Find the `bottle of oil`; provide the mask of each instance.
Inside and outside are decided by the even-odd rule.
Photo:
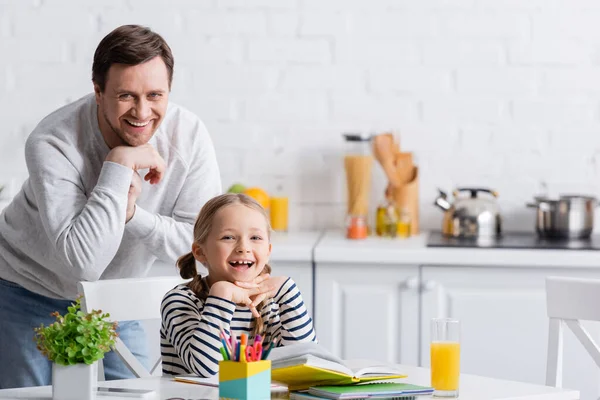
[[[394,237],[397,235],[399,214],[397,209],[392,202],[386,199],[379,205],[376,211],[376,232],[377,236],[386,237]]]
[[[378,205],[378,206],[376,210],[375,223],[375,232],[378,237],[384,236],[385,226],[386,212],[386,208],[387,202],[383,202]]]
[[[401,238],[407,238],[411,236],[411,218],[410,214],[406,208],[402,208],[399,213],[398,223],[397,224],[397,235]]]

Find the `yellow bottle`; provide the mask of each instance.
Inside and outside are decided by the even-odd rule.
[[[388,201],[380,204],[376,211],[376,232],[377,236],[388,237],[394,237],[397,235],[398,225],[398,218],[399,216],[397,208],[390,202]]]
[[[407,238],[411,236],[411,218],[409,213],[405,207],[400,212],[400,214],[397,226],[397,235],[401,238]]]
[[[386,209],[385,205],[381,204],[382,205],[379,205],[376,211],[375,226],[375,232],[377,236],[384,236],[385,226],[386,213]]]

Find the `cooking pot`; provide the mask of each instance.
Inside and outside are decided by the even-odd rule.
[[[479,188],[459,188],[453,191],[454,201],[453,205],[448,201],[446,193],[438,189],[440,194],[434,203],[444,211],[444,217],[442,227],[442,231],[443,235],[451,237],[472,238],[493,238],[501,235],[501,217],[499,207],[497,203],[497,192],[489,189]],[[486,194],[486,197],[479,196],[480,192]],[[468,196],[463,195],[468,192]]]
[[[597,200],[594,196],[576,195],[562,195],[558,199],[554,199],[542,196],[534,197],[535,203],[530,203],[526,206],[533,208],[537,208],[536,223],[536,230],[539,236],[544,238],[567,239],[582,239],[589,238],[593,230],[594,220],[594,209],[598,204]]]

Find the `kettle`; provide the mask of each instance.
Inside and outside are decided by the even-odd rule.
[[[454,200],[454,204],[449,203],[446,193],[439,189],[439,195],[436,199],[434,204],[444,210],[444,216],[442,228],[442,234],[449,237],[470,238],[494,238],[500,236],[501,232],[501,217],[499,207],[496,199],[498,195],[496,191],[483,188],[458,188],[453,191]],[[459,196],[460,193],[468,192],[469,196]],[[485,193],[489,195],[485,197],[478,196],[479,193]]]

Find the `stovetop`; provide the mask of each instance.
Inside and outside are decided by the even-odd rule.
[[[501,237],[492,239],[484,238],[471,239],[459,238],[451,238],[443,236],[440,232],[431,232],[428,238],[427,247],[448,247],[471,248],[489,248],[512,249],[553,249],[576,250],[600,250],[600,235],[593,235],[588,239],[543,239],[538,237],[536,233],[512,232],[503,233]]]

